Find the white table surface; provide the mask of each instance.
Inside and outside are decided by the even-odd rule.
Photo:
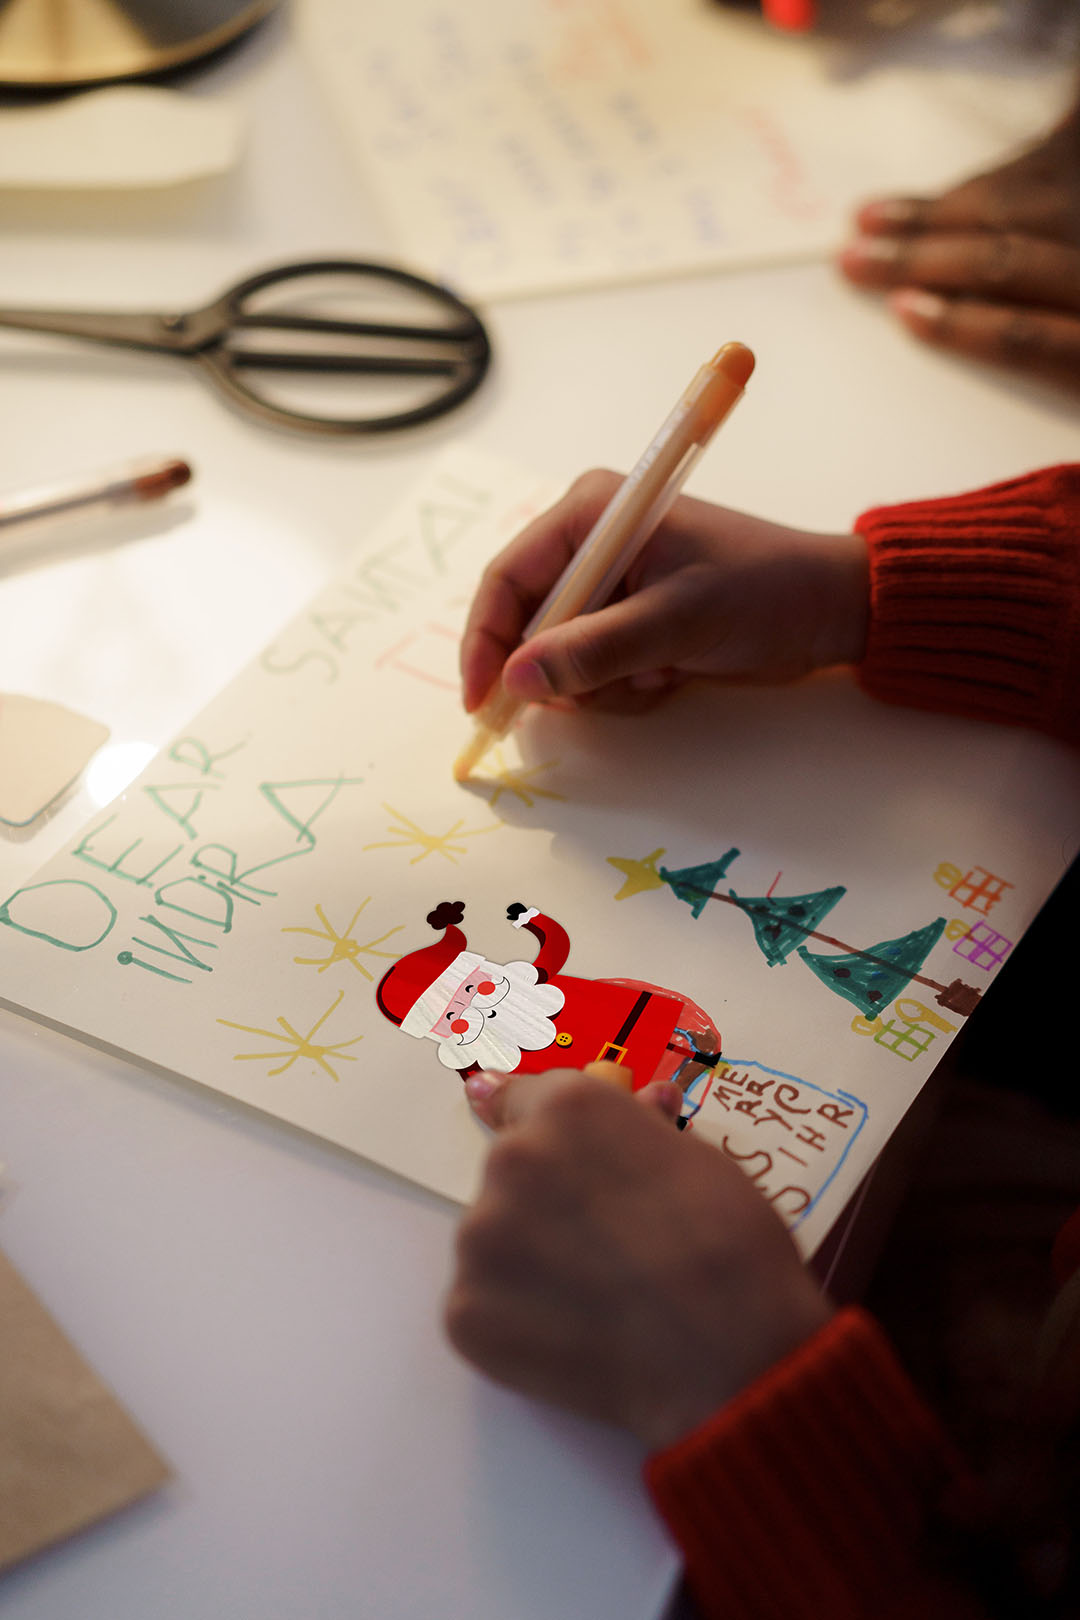
[[[508,1620],[655,1620],[670,1584],[674,1558],[637,1485],[638,1453],[628,1441],[487,1386],[444,1348],[438,1320],[456,1218],[452,1207],[350,1156],[192,1086],[150,1075],[11,1014],[0,1014],[0,1242],[75,1341],[173,1463],[176,1478],[155,1497],[0,1580],[0,1611],[15,1620]],[[868,503],[956,491],[1080,453],[1078,412],[1061,400],[921,350],[824,266],[800,266],[508,303],[490,310],[497,365],[479,397],[442,424],[383,443],[323,443],[247,425],[173,362],[13,337],[0,343],[0,488],[16,488],[156,450],[185,454],[198,470],[189,494],[122,527],[124,541],[14,573],[0,565],[0,688],[64,701],[112,725],[114,743],[161,742],[260,646],[447,443],[474,443],[566,480],[589,463],[629,464],[702,358],[730,337],[751,343],[760,360],[752,391],[694,478],[695,492],[804,527],[841,528]],[[242,167],[214,185],[110,201],[5,197],[0,211],[0,301],[188,306],[254,267],[305,254],[392,252],[280,15],[188,85],[242,106],[250,134]],[[85,790],[30,841],[0,843],[0,889],[9,893],[93,808]]]

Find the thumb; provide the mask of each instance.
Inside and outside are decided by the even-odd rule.
[[[628,677],[678,665],[700,650],[694,643],[694,623],[701,623],[702,589],[688,580],[688,572],[658,582],[595,612],[586,613],[529,639],[508,659],[503,672],[503,686],[510,696],[523,701],[541,701],[556,696],[576,696]]]

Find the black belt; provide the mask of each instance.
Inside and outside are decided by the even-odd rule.
[[[597,1061],[609,1060],[619,1063],[625,1055],[627,1038],[651,999],[652,992],[642,990],[617,1033],[613,1041],[605,1042],[597,1056]]]

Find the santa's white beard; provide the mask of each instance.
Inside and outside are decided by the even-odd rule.
[[[510,982],[510,989],[489,1009],[475,1003],[460,1016],[469,1024],[465,1032],[442,1037],[431,1035],[438,1043],[440,1061],[448,1068],[462,1069],[474,1066],[510,1071],[518,1066],[523,1050],[542,1050],[554,1044],[556,1032],[551,1016],[563,1007],[565,996],[555,985],[537,982],[537,971],[533,963],[513,962],[501,968],[501,976]]]

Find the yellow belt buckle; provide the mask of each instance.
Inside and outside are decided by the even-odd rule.
[[[606,1042],[601,1048],[595,1061],[610,1061],[618,1064],[622,1063],[626,1055],[626,1046],[611,1042]]]

